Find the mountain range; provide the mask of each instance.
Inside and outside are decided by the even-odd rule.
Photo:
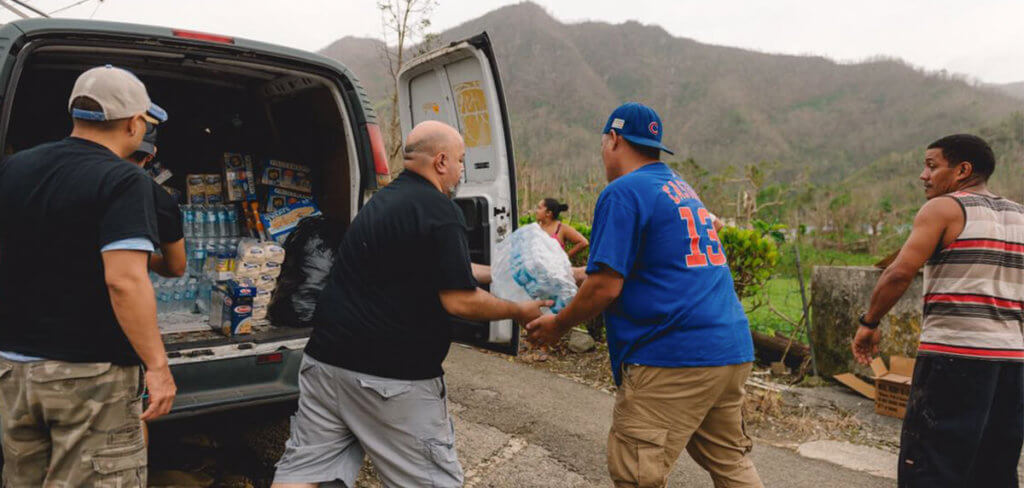
[[[1024,83],[995,86],[972,83],[965,77],[924,71],[898,59],[876,58],[853,64],[836,62],[825,57],[781,55],[707,44],[672,35],[659,26],[629,22],[613,24],[599,22],[561,23],[536,4],[526,2],[501,8],[438,34],[442,44],[487,31],[492,39],[508,103],[517,161],[536,167],[566,166],[587,173],[599,171],[599,133],[610,110],[624,101],[639,101],[657,109],[663,120],[664,143],[675,150],[677,159],[691,158],[712,171],[766,161],[778,161],[777,178],[790,178],[803,171],[814,182],[840,181],[887,155],[919,148],[945,134],[975,130],[999,122],[1024,109]],[[380,110],[387,111],[389,83],[381,40],[345,37],[320,52],[341,61],[355,72]]]

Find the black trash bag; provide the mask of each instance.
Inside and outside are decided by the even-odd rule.
[[[311,327],[320,293],[326,284],[335,259],[337,247],[344,232],[345,227],[341,222],[321,216],[302,219],[286,239],[283,245],[286,252],[277,285],[268,307],[268,317],[272,325],[290,327]]]

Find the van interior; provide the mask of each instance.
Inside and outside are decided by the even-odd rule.
[[[356,211],[360,197],[359,172],[351,122],[336,82],[317,75],[237,59],[193,56],[130,46],[76,46],[70,45],[47,45],[23,51],[4,105],[8,122],[3,141],[5,154],[66,137],[72,128],[67,106],[70,90],[79,74],[90,67],[109,64],[129,69],[144,81],[153,100],[169,112],[169,121],[158,128],[157,159],[174,174],[166,184],[184,193],[186,175],[196,173],[222,173],[223,152],[250,154],[258,161],[269,158],[299,163],[312,167],[313,195],[323,214],[339,222],[348,222]],[[253,335],[226,337],[212,330],[164,335],[169,351],[240,342],[264,342],[308,335],[310,329],[290,329],[263,324],[255,326]],[[207,315],[195,314],[195,320],[206,323]]]

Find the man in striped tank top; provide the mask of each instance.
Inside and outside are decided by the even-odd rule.
[[[899,472],[899,487],[1018,487],[1017,465],[1024,436],[1024,293],[1024,206],[988,192],[986,185],[996,165],[993,153],[987,142],[973,135],[958,134],[945,137],[928,146],[921,177],[928,200],[916,215],[910,236],[894,262],[884,271],[875,288],[851,347],[857,360],[867,365],[876,353],[881,336],[877,324],[904,293],[919,270],[924,267],[924,315],[916,365],[902,433]]]

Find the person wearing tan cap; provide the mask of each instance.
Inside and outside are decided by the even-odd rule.
[[[169,413],[176,390],[157,325],[154,294],[147,272],[147,262],[158,238],[152,181],[141,169],[124,159],[137,150],[148,125],[167,121],[167,112],[151,102],[144,84],[130,72],[108,65],[87,70],[76,80],[68,105],[74,124],[70,137],[12,154],[0,166],[0,408],[5,486],[146,486],[147,455],[140,422]],[[149,406],[144,410],[143,397],[148,389]]]

